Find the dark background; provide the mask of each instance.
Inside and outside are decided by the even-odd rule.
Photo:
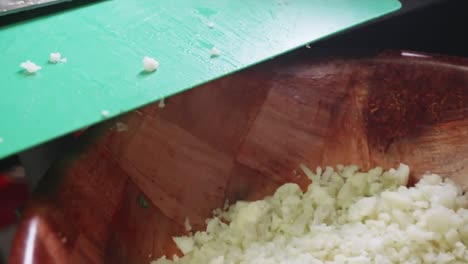
[[[468,0],[400,0],[404,7],[399,11],[373,22],[319,42],[313,45],[311,52],[318,55],[326,53],[336,56],[357,56],[374,54],[387,49],[401,49],[468,57]]]

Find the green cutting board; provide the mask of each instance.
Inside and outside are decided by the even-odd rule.
[[[399,9],[401,4],[396,0],[185,0],[106,0],[32,20],[0,28],[0,143],[0,158],[103,120],[102,111],[108,110],[111,117],[183,91],[203,83],[265,60],[290,50]],[[155,57],[160,63],[160,68],[152,74],[143,74],[142,60],[144,56]],[[41,66],[42,70],[32,75],[25,75],[18,65],[26,60],[30,60]],[[66,64],[48,64],[49,54],[57,51],[69,60]],[[210,58],[210,50],[214,45],[223,53],[218,58]],[[209,23],[214,23],[214,28],[209,27]]]

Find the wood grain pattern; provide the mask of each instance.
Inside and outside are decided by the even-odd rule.
[[[224,201],[224,192],[228,175],[232,167],[232,158],[216,150],[209,145],[176,126],[160,118],[146,117],[142,124],[140,132],[134,136],[125,149],[125,153],[120,163],[129,176],[149,197],[151,201],[159,206],[162,211],[172,219],[183,223],[187,215],[193,215],[193,222],[202,225],[213,209],[222,205]],[[200,192],[201,187],[204,191]]]
[[[246,138],[237,157],[239,161],[266,174],[271,175],[278,179],[285,178],[290,181],[295,178],[293,171],[300,162],[320,165],[328,132],[328,125],[331,121],[333,107],[340,104],[341,98],[345,96],[346,78],[338,78],[338,76],[346,76],[347,67],[341,63],[337,62],[333,65],[325,64],[314,65],[306,64],[300,68],[294,66],[290,69],[281,69],[274,75],[274,81],[267,98]]]
[[[153,203],[149,203],[147,208],[143,208],[136,202],[139,197],[144,197],[149,200],[137,186],[131,181],[127,186],[122,198],[122,203],[113,220],[110,225],[113,231],[107,246],[110,253],[108,263],[147,263],[155,256],[181,254],[172,240],[170,235],[175,234],[181,235],[186,233],[184,227],[165,216],[163,212],[153,205]],[[136,245],[132,247],[127,246],[130,244]]]
[[[391,52],[373,58],[314,61],[304,58],[277,60],[240,72],[169,99],[164,110],[153,104],[91,129],[80,141],[78,145],[52,169],[24,213],[13,247],[10,264],[23,263],[28,254],[38,263],[145,263],[162,255],[180,254],[170,237],[187,233],[182,223],[188,217],[196,230],[204,229],[204,220],[212,210],[223,205],[225,201],[254,200],[272,194],[276,188],[285,182],[296,182],[304,187],[310,182],[298,173],[298,164],[305,163],[311,167],[341,164],[357,164],[364,168],[380,165],[389,168],[403,161],[411,166],[413,180],[426,171],[441,173],[468,187],[468,120],[468,60],[431,55],[410,57]],[[36,225],[33,246],[28,248],[27,241]],[[119,131],[116,127],[117,122],[128,124],[128,131]]]
[[[246,70],[241,74],[231,75],[199,87],[195,90],[191,90],[179,95],[174,96],[168,99],[167,105],[163,111],[158,111],[161,117],[187,131],[191,134],[228,155],[234,155],[238,150],[249,128],[252,124],[264,100],[271,85],[272,80],[268,70],[264,65],[260,65],[254,70]]]

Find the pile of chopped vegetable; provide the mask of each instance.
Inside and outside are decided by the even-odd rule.
[[[306,167],[301,165],[304,172],[313,182],[305,193],[295,183],[288,183],[280,187],[273,196],[254,202],[239,201],[225,210],[216,210],[213,218],[208,220],[206,231],[197,232],[192,235],[173,238],[185,257],[174,256],[171,261],[164,256],[151,264],[277,264],[314,264],[377,263],[381,264],[400,263],[451,263],[455,264],[468,263],[468,200],[461,188],[452,181],[433,174],[423,175],[422,179],[413,187],[408,188],[409,167],[401,163],[398,169],[386,171],[378,167],[366,172],[360,172],[357,166],[339,167],[335,170],[328,166],[323,172],[319,167],[314,173]]]

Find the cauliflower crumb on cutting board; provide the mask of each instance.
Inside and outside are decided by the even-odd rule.
[[[219,57],[221,55],[221,51],[216,47],[213,47],[210,52],[210,56],[213,58],[215,57]]]
[[[165,255],[151,264],[274,264],[278,263],[299,264],[334,264],[355,263],[363,264],[380,263],[384,264],[399,263],[441,263],[455,264],[468,263],[468,200],[463,190],[450,179],[444,179],[434,174],[426,175],[413,187],[407,187],[409,172],[409,167],[401,163],[399,168],[386,171],[379,167],[366,172],[360,172],[357,166],[337,166],[338,170],[328,167],[322,172],[321,168],[314,173],[305,166],[301,166],[305,174],[314,181],[304,193],[297,184],[287,183],[277,189],[274,195],[255,202],[239,201],[225,210],[217,210],[213,218],[207,220],[207,229],[187,236],[175,237],[174,240],[185,256],[168,260]]]
[[[153,58],[146,56],[145,56],[142,62],[143,64],[144,71],[148,72],[152,72],[157,70],[158,69],[160,65],[158,61]]]
[[[63,58],[61,57],[61,53],[57,52],[55,53],[50,53],[49,60],[49,62],[54,63],[63,63],[67,62],[67,58]]]
[[[20,64],[20,68],[21,67],[29,73],[31,74],[35,73],[43,68],[34,63],[29,60],[27,60],[27,61]]]
[[[102,110],[101,112],[101,116],[104,117],[109,117],[110,115],[110,111],[108,110]]]

